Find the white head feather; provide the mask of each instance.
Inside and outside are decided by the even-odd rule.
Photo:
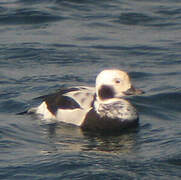
[[[120,97],[125,96],[125,92],[131,88],[132,87],[131,82],[129,76],[126,72],[116,69],[110,69],[108,70],[104,70],[98,74],[97,78],[96,79],[96,93],[98,98],[102,100],[105,99]]]

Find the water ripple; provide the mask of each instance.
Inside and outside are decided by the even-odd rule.
[[[157,27],[166,27],[179,25],[178,21],[176,21],[175,22],[174,17],[165,17],[159,16],[155,14],[154,16],[143,14],[145,13],[129,12],[125,12],[127,13],[122,13],[119,18],[119,21],[116,22],[118,22],[125,25],[133,25],[140,26]],[[158,12],[163,14],[163,12],[167,13],[169,12],[165,11],[160,11],[162,12]],[[175,11],[171,13],[177,13]],[[168,15],[170,14],[166,14]],[[180,18],[179,16],[178,18]]]
[[[64,20],[67,18],[60,16],[51,14],[47,12],[31,10],[32,9],[17,9],[19,10],[6,14],[0,15],[0,24],[8,24],[12,25],[27,24],[37,24],[51,22],[62,20]]]
[[[120,23],[127,25],[145,25],[152,22],[156,20],[156,18],[154,18],[145,14],[141,13],[136,13],[131,12],[127,13],[122,13],[119,19],[120,21]]]

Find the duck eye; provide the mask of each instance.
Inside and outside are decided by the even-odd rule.
[[[119,79],[115,79],[115,83],[118,84],[122,81]]]

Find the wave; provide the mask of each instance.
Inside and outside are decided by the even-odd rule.
[[[66,19],[67,18],[58,15],[54,15],[49,12],[40,11],[31,9],[27,9],[26,8],[22,9],[18,9],[13,11],[9,13],[10,12],[4,13],[4,14],[0,16],[0,24],[16,25],[23,24],[37,24],[51,22],[58,21]]]
[[[146,96],[142,96],[130,98],[131,100],[135,105],[140,113],[147,116],[160,118],[165,120],[169,120],[174,119],[174,120],[179,119],[180,115],[181,99],[181,92],[179,89],[178,91],[172,92],[160,93],[152,95]]]

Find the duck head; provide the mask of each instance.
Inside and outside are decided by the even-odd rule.
[[[113,98],[119,98],[124,96],[137,95],[141,94],[144,92],[133,87],[129,76],[127,73],[118,69],[107,69],[109,70],[104,70],[98,74],[97,78],[96,79],[96,94],[99,100],[105,100]]]

